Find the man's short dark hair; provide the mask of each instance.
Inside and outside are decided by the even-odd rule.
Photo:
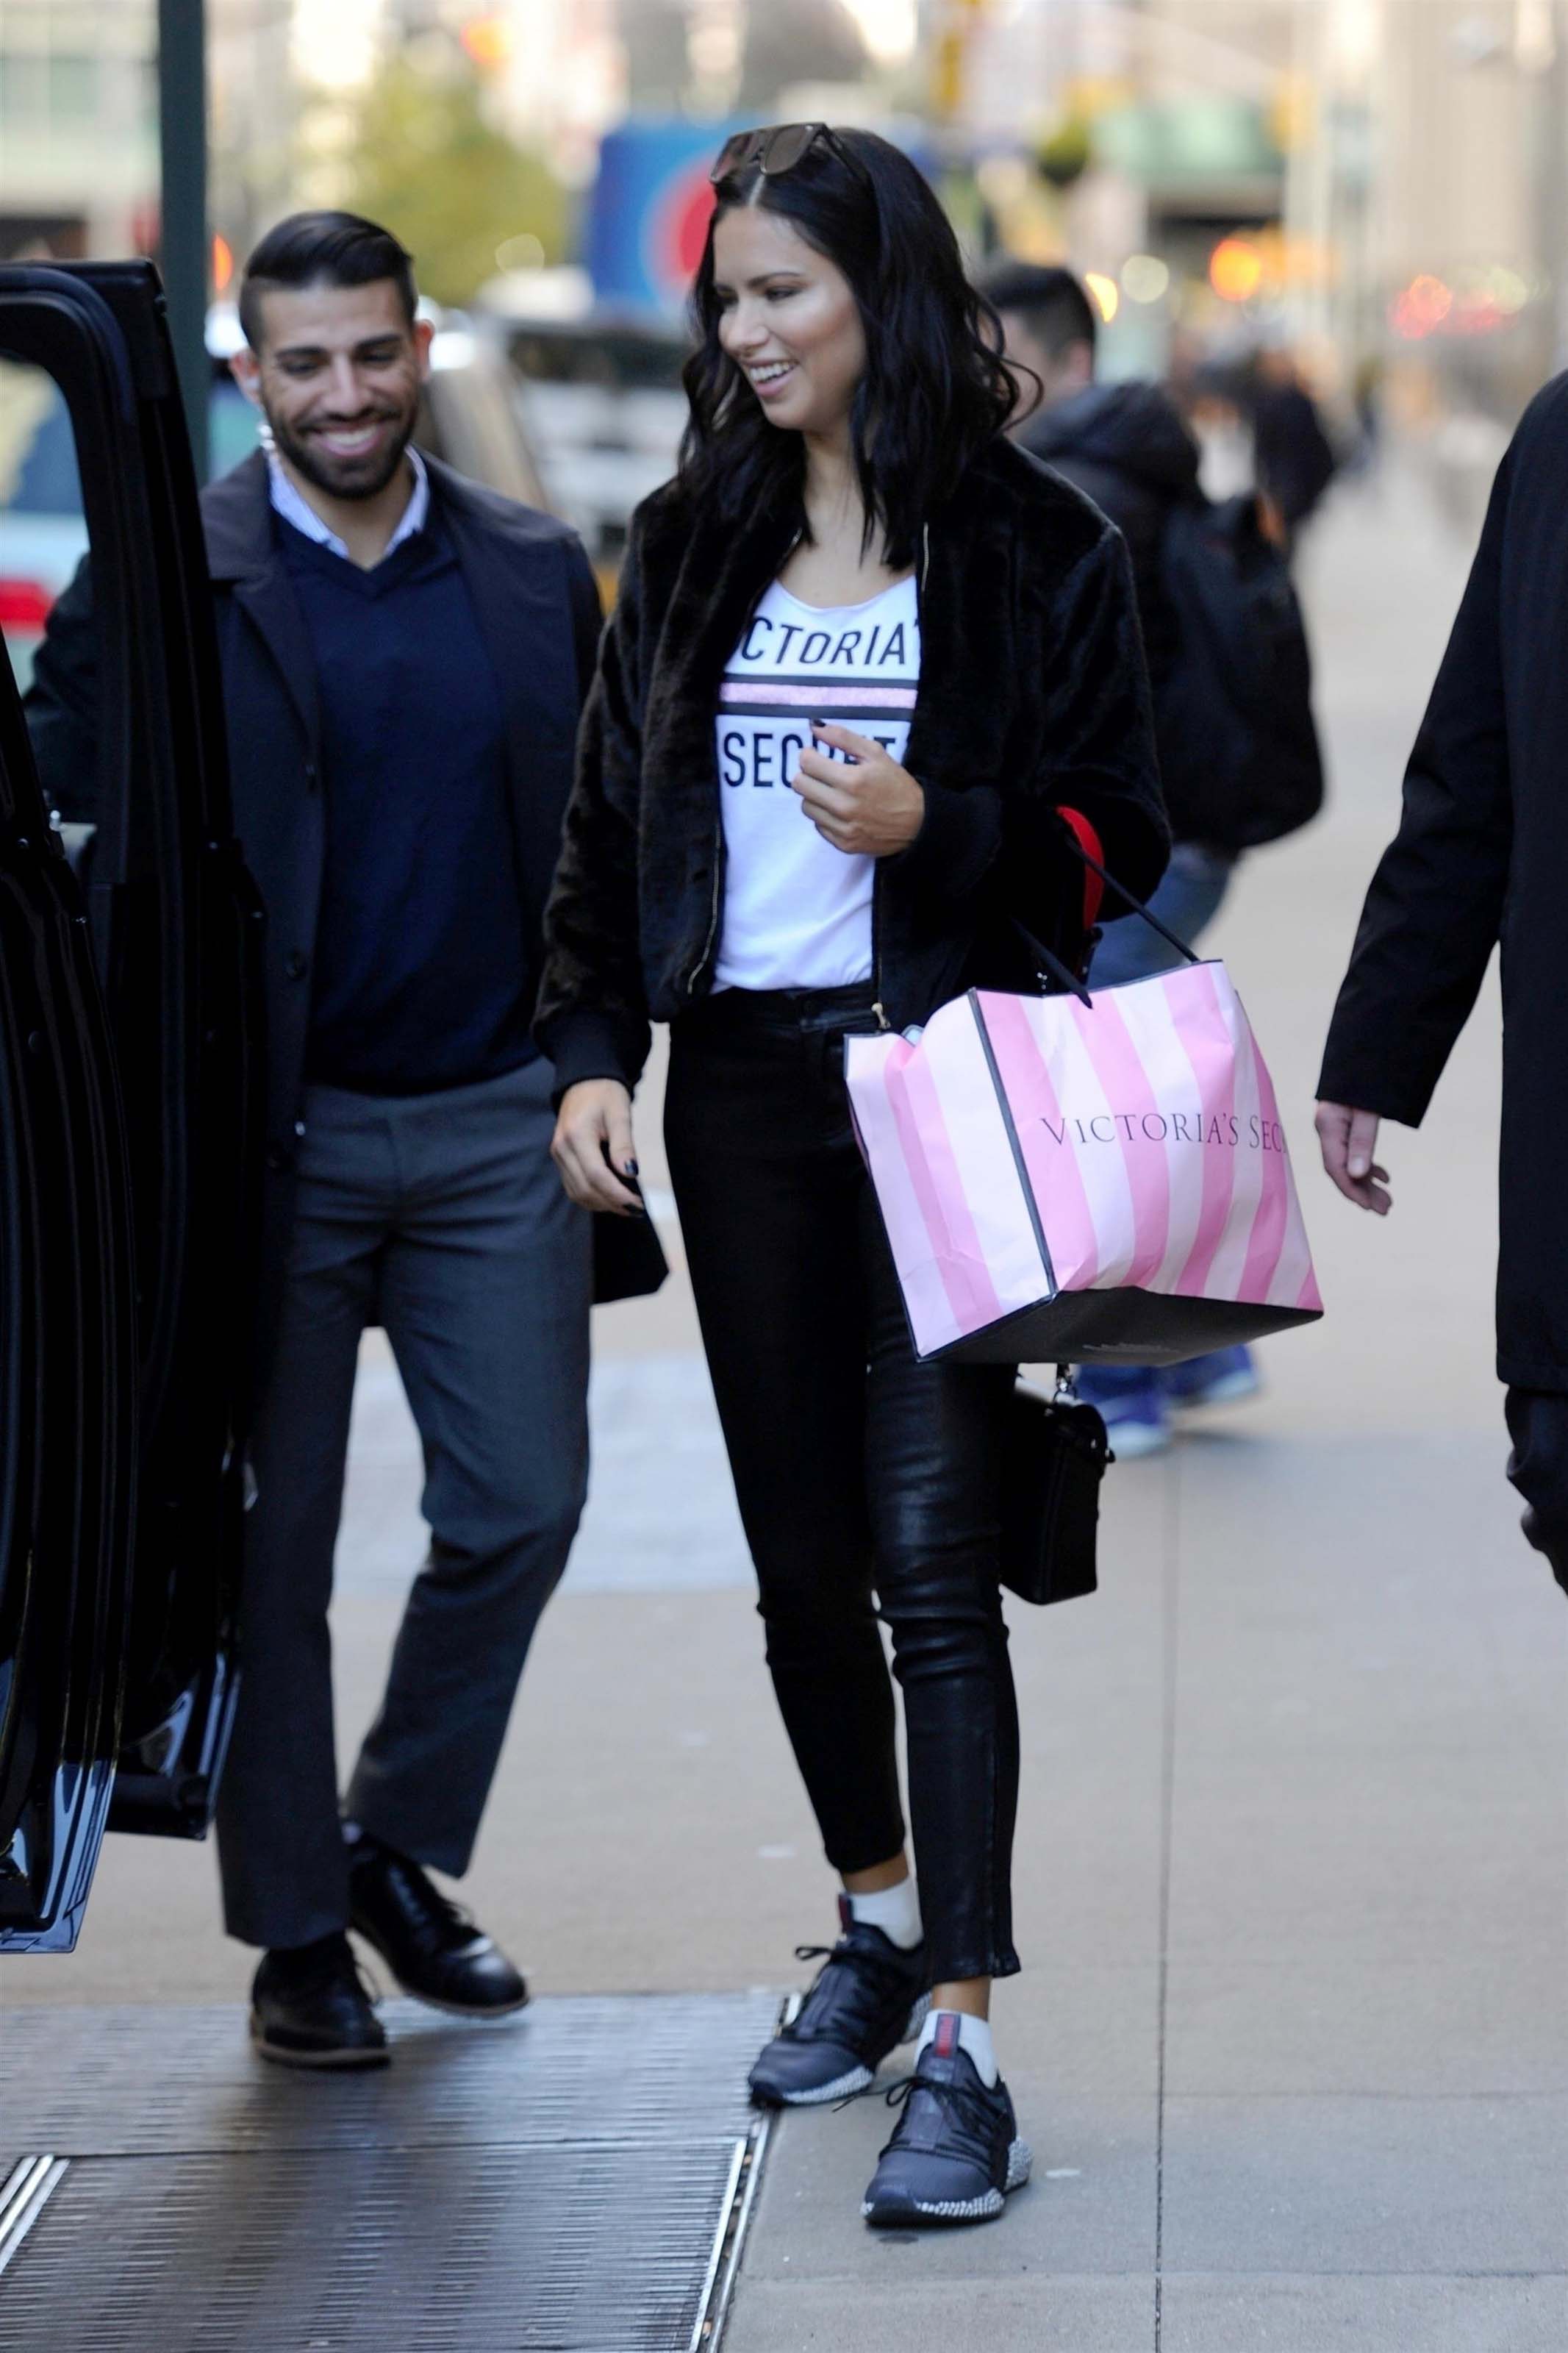
[[[1005,260],[986,271],[981,288],[997,312],[1016,314],[1056,363],[1075,344],[1087,344],[1091,353],[1096,349],[1098,322],[1094,307],[1079,280],[1065,268]]]
[[[392,233],[370,220],[345,211],[324,210],[294,214],[269,230],[248,258],[238,297],[238,314],[247,342],[254,351],[259,348],[262,326],[261,298],[268,290],[316,287],[355,288],[390,279],[396,286],[408,323],[415,322],[416,301],[412,259]]]

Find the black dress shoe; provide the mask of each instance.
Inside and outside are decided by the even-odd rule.
[[[308,1947],[265,1954],[253,1981],[250,2035],[259,2055],[282,2064],[312,2069],[358,2069],[384,2066],[389,2059],[385,2031],[376,2017],[347,1938],[342,1932]]]
[[[521,2010],[529,1999],[523,1976],[466,1913],[445,1898],[418,1864],[363,1833],[351,1850],[350,1897],[352,1927],[381,1954],[403,1991],[432,2006],[466,2017],[496,2017]]]

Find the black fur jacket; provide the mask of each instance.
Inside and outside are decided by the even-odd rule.
[[[1159,788],[1145,665],[1129,563],[1121,535],[1083,495],[1007,440],[997,440],[970,467],[953,498],[931,520],[920,556],[921,667],[905,765],[925,793],[923,827],[907,849],[879,861],[874,908],[878,994],[890,1027],[904,1029],[971,985],[1028,989],[1037,985],[1013,919],[1075,961],[1083,948],[1083,871],[1068,849],[1056,807],[1079,809],[1100,832],[1108,867],[1133,895],[1147,896],[1163,871],[1169,839]],[[647,1050],[649,1020],[672,1020],[710,986],[720,926],[724,871],[714,728],[721,675],[756,603],[788,555],[795,523],[763,519],[740,534],[700,513],[670,483],[637,510],[616,609],[606,630],[580,738],[576,776],[549,910],[536,1032],[556,1066],[557,1091],[588,1077],[618,1077],[634,1086]]]

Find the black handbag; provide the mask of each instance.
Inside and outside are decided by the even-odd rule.
[[[1100,1482],[1112,1455],[1104,1421],[1098,1409],[1079,1400],[1067,1384],[1054,1399],[1020,1384],[1011,1394],[1005,1443],[1001,1582],[1026,1603],[1044,1605],[1092,1593],[1097,1589],[1096,1556]]]
[[[641,1219],[604,1211],[592,1216],[594,1304],[610,1303],[622,1299],[651,1295],[660,1288],[668,1274],[668,1263],[652,1219],[645,1214]]]

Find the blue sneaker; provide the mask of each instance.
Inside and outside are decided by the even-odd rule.
[[[784,2025],[762,2052],[748,2078],[753,2102],[770,2107],[835,2103],[869,2087],[879,2064],[898,2044],[920,2034],[929,2005],[929,1978],[923,1945],[909,1952],[898,1947],[878,1926],[855,1919],[847,1895],[839,1896],[842,1935],[833,1948],[797,1947],[796,1958],[823,1957],[826,1961],[791,2023]]]
[[[1261,1384],[1250,1349],[1238,1344],[1168,1368],[1162,1377],[1167,1403],[1181,1410],[1237,1402],[1258,1393]]]
[[[1005,2198],[1028,2181],[1032,2161],[1029,2146],[1019,2137],[1011,2097],[1002,2081],[987,2088],[957,2040],[958,2018],[951,2012],[939,2021],[936,2039],[921,2051],[913,2075],[887,2094],[889,2103],[903,2105],[899,2126],[883,2150],[861,2206],[862,2216],[875,2228],[964,2224],[993,2220],[1003,2211]]]
[[[1100,1366],[1076,1367],[1076,1388],[1083,1401],[1097,1408],[1104,1419],[1113,1454],[1124,1461],[1162,1451],[1172,1443],[1173,1433],[1162,1377],[1153,1367]]]

